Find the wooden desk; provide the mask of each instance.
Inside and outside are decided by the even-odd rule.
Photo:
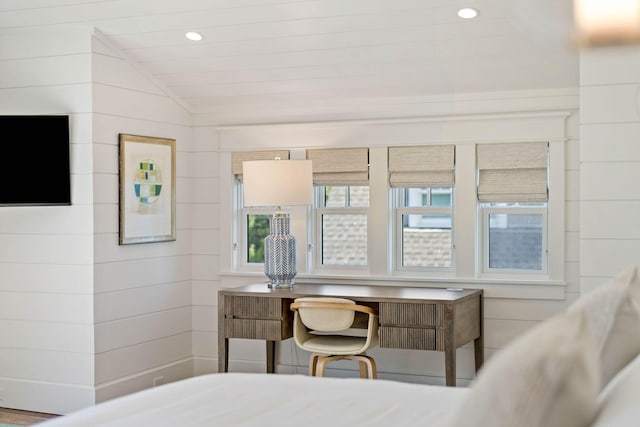
[[[348,285],[333,285],[296,283],[292,289],[271,289],[264,282],[235,288],[221,289],[218,294],[218,346],[219,372],[228,372],[228,347],[230,338],[258,339],[266,340],[267,356],[266,372],[273,373],[275,366],[275,342],[291,338],[293,331],[293,315],[289,307],[295,298],[306,296],[327,296],[348,298],[377,309],[379,314],[379,345],[383,348],[416,349],[422,350],[441,351],[445,352],[445,374],[447,386],[456,386],[456,348],[474,340],[475,365],[476,373],[483,363],[483,290],[448,291],[441,288],[430,288]]]

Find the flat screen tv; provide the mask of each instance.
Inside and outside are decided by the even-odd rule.
[[[0,206],[36,206],[71,205],[70,162],[69,115],[0,115],[0,126],[3,136],[3,163],[0,169]]]

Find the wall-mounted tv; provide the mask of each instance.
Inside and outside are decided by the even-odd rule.
[[[2,148],[3,163],[0,167],[0,206],[32,206],[71,205],[70,160],[69,115],[0,115],[0,129],[3,135]]]

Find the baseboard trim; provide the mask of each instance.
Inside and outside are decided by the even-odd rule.
[[[101,384],[96,387],[96,403],[98,403],[138,391],[187,378],[192,377],[194,370],[193,358],[186,359],[122,378],[111,381],[105,384]]]
[[[28,411],[63,415],[94,404],[94,387],[74,384],[51,383],[11,378],[0,378],[0,389],[4,390],[0,406],[7,408]]]

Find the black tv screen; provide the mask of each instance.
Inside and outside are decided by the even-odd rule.
[[[3,134],[3,164],[0,168],[0,205],[5,206],[15,205],[24,206],[71,205],[69,121],[68,115],[0,115],[0,128]]]

